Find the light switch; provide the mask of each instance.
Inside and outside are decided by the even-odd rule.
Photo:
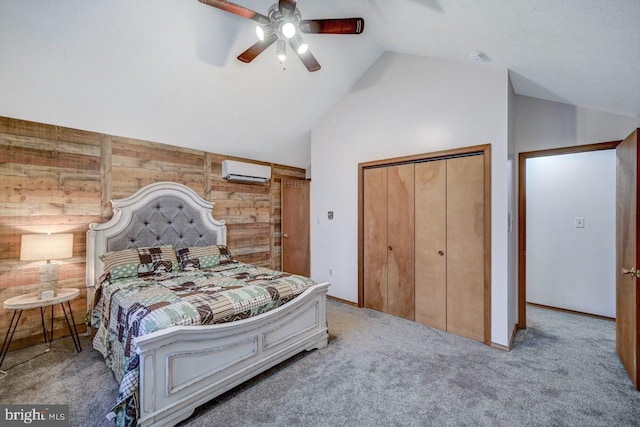
[[[575,217],[575,227],[578,228],[584,228],[585,226],[585,221],[584,217]]]
[[[327,216],[329,220],[332,220],[334,215],[334,212],[332,211],[328,211],[328,215]]]

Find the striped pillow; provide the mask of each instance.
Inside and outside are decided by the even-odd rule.
[[[165,272],[176,271],[178,268],[178,264],[174,249],[169,245],[164,246],[149,247],[110,252],[105,254],[102,258],[105,264],[104,271],[113,280],[129,277],[142,277]]]
[[[176,250],[179,263],[181,269],[187,271],[192,270],[209,268],[235,261],[227,247],[223,245],[212,245],[205,247],[190,247]]]

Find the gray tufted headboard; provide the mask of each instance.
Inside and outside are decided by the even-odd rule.
[[[133,212],[128,226],[118,233],[107,238],[107,251],[114,251],[131,248],[165,245],[172,245],[177,249],[187,247],[215,245],[217,241],[217,230],[206,227],[200,220],[200,211],[194,208],[182,199],[173,195],[163,195],[151,200],[139,209]]]
[[[159,182],[142,188],[130,197],[112,201],[114,216],[107,223],[90,223],[87,235],[87,296],[89,305],[92,299],[96,281],[103,272],[103,262],[98,258],[106,252],[132,248],[165,245],[172,245],[177,248],[226,244],[226,226],[224,221],[215,220],[212,216],[213,202],[206,201],[191,189],[181,184],[170,182]]]

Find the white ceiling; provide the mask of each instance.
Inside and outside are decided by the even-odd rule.
[[[379,6],[369,21],[382,29],[383,35],[379,42],[388,50],[445,59],[466,60],[473,49],[484,52],[490,60],[487,65],[509,69],[515,93],[627,115],[635,116],[640,113],[640,0],[431,0],[406,0],[401,2],[383,1],[372,3]]]
[[[298,0],[303,19],[363,16],[366,22],[363,35],[304,35],[322,69],[310,74],[295,56],[288,60],[285,69],[277,62],[273,45],[249,65],[234,58],[256,41],[251,21],[191,0],[0,0],[0,115],[38,121],[156,141],[219,153],[305,167],[309,165],[310,130],[348,91],[385,50],[457,61],[468,61],[472,50],[483,52],[489,60],[478,65],[509,69],[515,93],[636,117],[640,114],[640,0]],[[239,4],[264,14],[275,0],[235,0]]]

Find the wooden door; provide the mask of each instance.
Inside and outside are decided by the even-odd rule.
[[[388,250],[387,237],[387,168],[380,167],[364,170],[363,195],[363,223],[364,227],[363,258],[363,270],[364,306],[387,313],[387,254]]]
[[[637,129],[616,148],[616,172],[617,176],[616,189],[616,341],[616,350],[635,387],[640,390],[640,316],[638,310],[640,303],[640,292],[638,288],[638,275],[637,270],[640,265],[638,258],[638,245],[639,240],[637,223],[638,205],[638,131]]]
[[[471,156],[447,159],[447,210],[447,271],[447,331],[452,333],[483,342],[485,341],[484,254],[484,200],[485,196],[484,179],[484,155],[473,155]]]
[[[282,227],[282,269],[287,272],[310,277],[310,182],[305,180],[282,178],[282,187],[281,221]]]
[[[387,297],[387,313],[408,319],[413,320],[415,307],[414,298],[414,164],[401,165],[388,167],[387,178],[387,215],[388,221],[387,242],[388,246],[387,263],[387,278],[388,282]]]
[[[437,160],[415,164],[415,320],[422,324],[447,331],[447,281],[446,268],[447,264],[446,217],[446,160]]]

